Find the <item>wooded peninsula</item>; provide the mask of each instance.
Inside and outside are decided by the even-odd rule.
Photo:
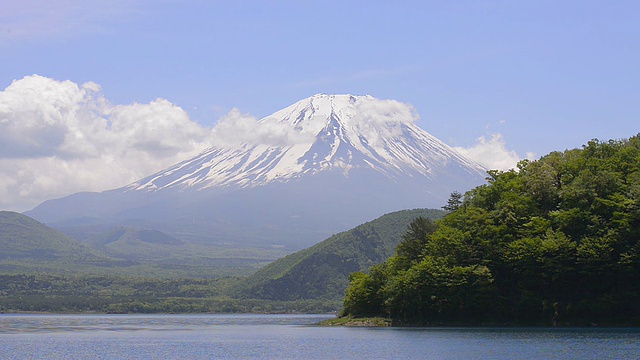
[[[434,222],[421,218],[414,221],[398,246],[395,255],[369,271],[352,273],[344,304],[343,317],[380,317],[389,319],[396,325],[612,325],[640,325],[640,201],[640,138],[636,136],[629,139],[604,141],[593,140],[579,149],[551,153],[536,161],[522,161],[514,171],[489,171],[488,183],[463,194],[453,193],[446,207],[450,214]]]

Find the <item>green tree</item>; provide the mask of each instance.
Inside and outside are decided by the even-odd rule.
[[[456,211],[463,203],[463,197],[464,195],[456,191],[455,191],[451,193],[446,205],[441,208],[444,210],[450,212]]]
[[[396,249],[396,253],[398,258],[398,266],[405,269],[420,258],[423,249],[425,245],[429,240],[429,237],[438,227],[429,219],[422,217],[418,217],[410,223],[408,230],[402,237],[402,242],[400,242]]]
[[[411,225],[397,249],[396,255],[387,261],[373,282],[379,315],[387,315],[406,323],[445,323],[460,322],[462,314],[470,321],[477,323],[497,321],[518,324],[640,324],[640,309],[636,304],[640,294],[640,171],[640,134],[629,139],[605,141],[593,140],[581,148],[551,153],[535,161],[522,161],[516,170],[488,172],[487,183],[466,192],[461,205],[458,195],[453,196],[445,207],[451,212],[432,227],[417,222]]]

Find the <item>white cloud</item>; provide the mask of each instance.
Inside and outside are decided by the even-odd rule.
[[[515,151],[509,150],[506,148],[506,144],[501,134],[491,134],[491,138],[488,140],[483,136],[477,139],[477,143],[473,146],[468,148],[459,147],[455,147],[455,150],[480,164],[488,169],[502,170],[505,171],[516,167],[517,164],[521,159]],[[532,158],[533,154],[529,153],[526,157]]]
[[[367,96],[369,97],[360,98],[354,105],[358,115],[357,120],[360,120],[359,123],[373,124],[406,123],[411,123],[417,120],[418,116],[413,106],[394,100],[380,100]]]
[[[164,99],[158,99],[146,104],[114,105],[104,98],[99,85],[91,82],[79,85],[69,81],[59,81],[34,74],[12,82],[4,91],[0,91],[0,208],[21,211],[31,208],[48,199],[60,197],[81,191],[101,191],[126,185],[188,158],[211,146],[236,146],[240,144],[259,144],[271,146],[293,145],[310,141],[313,134],[302,133],[288,125],[269,118],[261,120],[233,109],[212,128],[205,128],[192,121],[183,109]],[[410,105],[390,100],[384,101],[358,102],[358,117],[350,126],[357,127],[375,141],[376,136],[386,137],[398,130],[399,124],[416,121],[417,115]],[[520,159],[515,152],[507,150],[501,134],[494,134],[489,140],[480,136],[477,144],[470,148],[457,150],[488,168],[504,170],[515,166]]]
[[[357,132],[363,134],[370,142],[375,144],[381,139],[386,139],[401,135],[402,127],[402,123],[413,123],[419,118],[413,106],[394,100],[379,100],[372,97],[360,98],[354,105],[357,116],[355,116],[349,120],[349,124],[355,128]]]
[[[148,104],[112,105],[103,97],[97,84],[89,83],[80,86],[70,81],[59,81],[35,75],[15,81],[0,93],[0,208],[19,210],[25,210],[45,200],[80,191],[100,191],[125,185],[196,154],[212,144],[210,129],[204,128],[192,121],[184,110],[164,99],[158,99]]]
[[[59,81],[34,74],[15,81],[0,93],[0,209],[27,210],[46,200],[82,191],[102,191],[126,185],[188,158],[214,145],[221,147],[242,144],[258,144],[274,146],[289,145],[310,141],[309,137],[286,125],[272,120],[259,121],[254,117],[233,109],[212,128],[205,128],[192,121],[183,109],[164,99],[157,99],[147,104],[114,105],[104,98],[99,85],[91,82],[81,85],[68,81]]]
[[[285,146],[308,142],[312,140],[311,134],[304,134],[287,124],[280,122],[276,119],[265,119],[261,121],[251,115],[243,114],[237,109],[233,109],[220,119],[212,131],[212,136],[216,146],[234,146],[246,144],[260,144],[270,146]]]

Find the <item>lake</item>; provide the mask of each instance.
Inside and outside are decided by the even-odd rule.
[[[640,329],[634,328],[604,329],[596,328],[358,328],[313,326],[316,322],[333,317],[329,315],[70,315],[0,315],[0,359],[342,359],[595,359],[640,359]]]

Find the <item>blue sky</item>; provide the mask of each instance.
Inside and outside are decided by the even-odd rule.
[[[207,130],[233,109],[260,118],[316,93],[346,93],[392,99],[413,105],[420,117],[418,125],[452,146],[469,149],[480,146],[496,146],[513,158],[538,157],[551,151],[577,147],[592,139],[628,138],[640,132],[640,1],[479,1],[73,1],[0,1],[0,89],[6,89],[0,100],[0,115],[8,119],[18,97],[7,89],[12,83],[34,74],[59,82],[49,84],[54,87],[68,81],[121,109],[135,104],[168,108],[189,128],[193,122]],[[66,187],[40,184],[35,172],[19,181],[8,172],[26,171],[24,162],[58,154],[10,155],[8,135],[0,145],[0,161],[6,170],[0,173],[0,198],[9,194],[24,194],[0,204],[0,208],[24,209],[50,196],[61,196],[69,192],[123,185],[140,174],[117,168],[122,180]],[[29,140],[37,120],[25,119],[34,123],[14,133]],[[174,158],[191,154],[201,143],[196,140]],[[67,161],[50,167],[94,166]],[[185,134],[174,142],[189,142]],[[50,177],[50,184],[65,179]],[[107,154],[115,162],[119,155]]]

